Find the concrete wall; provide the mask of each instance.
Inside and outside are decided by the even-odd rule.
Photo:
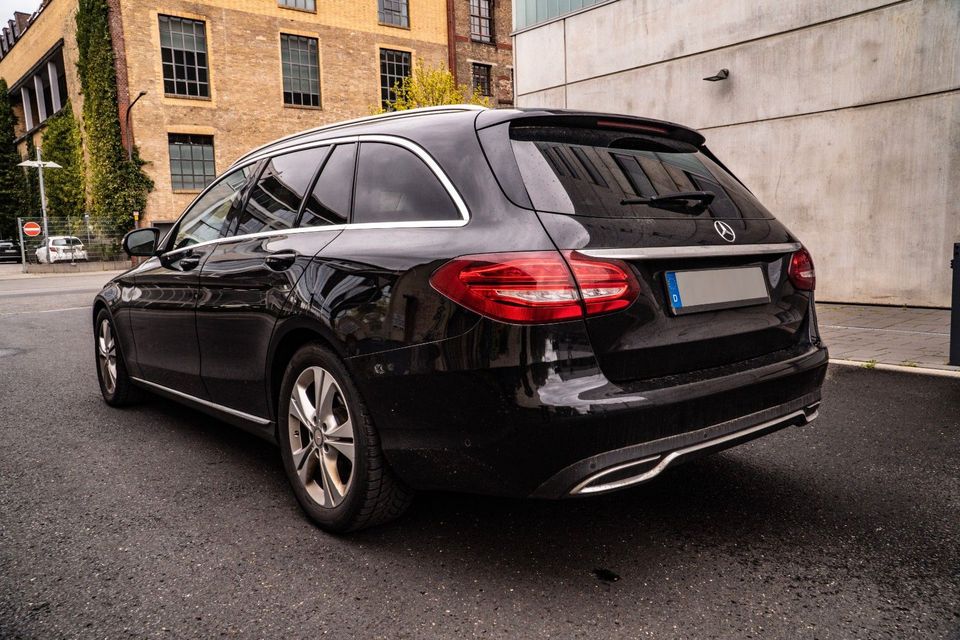
[[[952,243],[960,240],[960,8],[958,0],[881,0],[803,1],[622,0],[515,34],[517,105],[522,106],[560,106],[636,114],[676,121],[699,128],[717,153],[810,248],[818,265],[818,295],[821,300],[938,306],[949,305]],[[701,80],[723,68],[731,70],[729,80],[712,83]]]

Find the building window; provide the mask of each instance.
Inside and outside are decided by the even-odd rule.
[[[172,186],[173,190],[199,191],[211,183],[216,175],[214,157],[213,136],[202,135],[168,134],[168,140]]]
[[[380,49],[380,59],[381,99],[384,108],[388,108],[390,102],[396,99],[395,85],[411,75],[411,56],[409,52],[387,49]]]
[[[472,63],[472,85],[475,90],[479,89],[482,96],[491,96],[491,65]]]
[[[471,39],[478,42],[493,43],[493,0],[470,0],[470,23]]]
[[[292,35],[281,34],[281,49],[284,104],[302,106],[320,107],[320,95],[318,45],[318,39]]]
[[[170,16],[160,15],[159,19],[164,83],[164,90],[166,95],[209,98],[209,75],[204,22]]]
[[[316,5],[315,0],[278,0],[279,6],[289,8],[315,12],[316,10]]]
[[[378,15],[380,24],[409,28],[409,21],[408,0],[378,0]]]

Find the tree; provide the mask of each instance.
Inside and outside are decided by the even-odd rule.
[[[16,148],[14,130],[16,119],[9,98],[9,90],[6,81],[0,77],[0,238],[16,238],[16,218],[28,214],[28,186],[24,170],[17,166],[22,160]]]
[[[60,113],[46,121],[46,126],[42,137],[43,159],[58,163],[63,168],[45,172],[45,187],[47,198],[48,216],[58,218],[66,218],[75,224],[81,222],[86,206],[85,199],[84,164],[81,133],[79,124],[68,102]]]
[[[466,103],[490,107],[490,100],[481,94],[479,87],[472,90],[466,85],[457,84],[453,75],[442,63],[436,67],[427,67],[422,59],[418,59],[412,74],[395,85],[395,99],[388,102],[389,110],[399,111],[423,107]]]
[[[84,96],[82,112],[83,132],[89,166],[89,193],[91,218],[107,232],[119,232],[132,228],[133,211],[144,211],[147,194],[153,189],[153,182],[142,170],[142,162],[137,154],[132,161],[128,160],[121,141],[114,55],[109,27],[109,10],[105,0],[79,0],[76,18],[78,53],[77,67],[81,92]]]

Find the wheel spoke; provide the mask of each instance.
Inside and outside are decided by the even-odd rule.
[[[338,390],[336,383],[332,375],[322,369],[318,369],[315,381],[315,390],[317,414],[317,419],[318,423],[326,421],[327,417],[331,415],[333,403]]]
[[[335,419],[331,416],[330,420],[323,423],[325,437],[329,438],[348,439],[353,440],[353,432],[352,421],[348,418],[342,423],[338,425],[335,423]],[[334,426],[329,426],[331,422]]]
[[[343,500],[345,488],[340,482],[338,473],[336,470],[336,456],[331,454],[329,455],[320,453],[320,468],[323,481],[323,486],[324,492],[329,500],[331,506],[335,506]]]
[[[313,466],[311,462],[311,457],[317,450],[312,441],[292,454],[295,468],[302,481],[306,484],[312,479]]]
[[[352,463],[354,463],[355,455],[355,448],[353,440],[340,440],[326,439],[325,444],[334,449]]]
[[[297,384],[291,397],[290,404],[289,413],[298,421],[312,433],[314,422],[308,417],[313,415],[312,407],[310,408],[304,407],[306,397],[305,390],[301,388]]]

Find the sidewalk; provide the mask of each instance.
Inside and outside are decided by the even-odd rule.
[[[818,322],[823,339],[830,351],[831,360],[854,361],[869,367],[880,365],[892,365],[901,367],[960,372],[960,368],[947,365],[949,354],[950,310],[817,303]]]

